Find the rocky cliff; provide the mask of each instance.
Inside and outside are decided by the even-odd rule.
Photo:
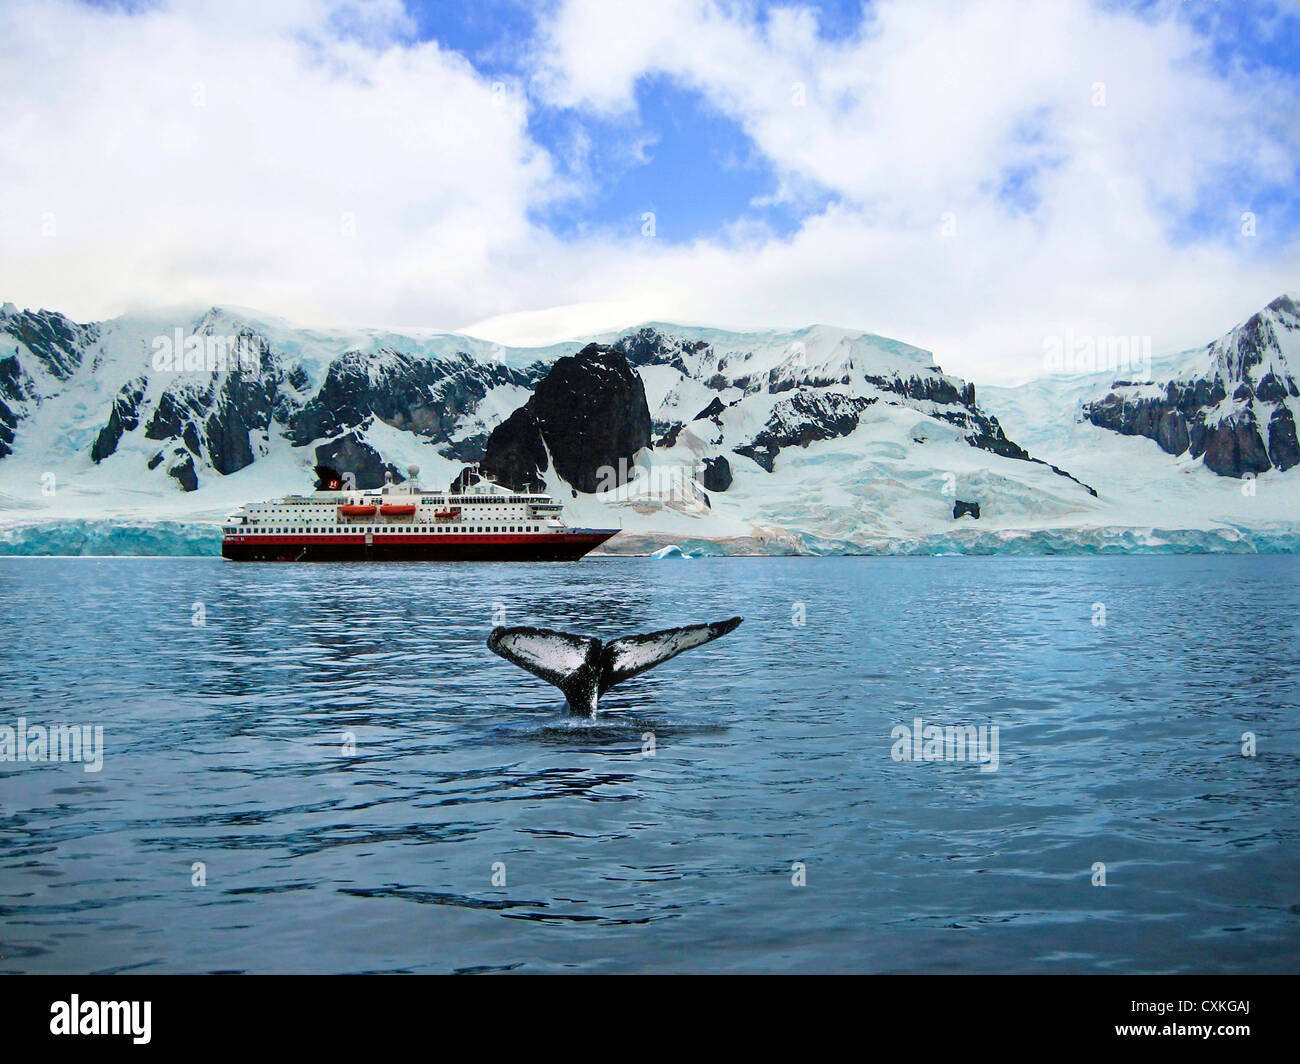
[[[1286,470],[1300,463],[1296,429],[1300,393],[1292,366],[1300,355],[1300,308],[1292,298],[1283,295],[1220,339],[1210,344],[1179,377],[1158,383],[1118,381],[1104,397],[1085,405],[1084,414],[1093,424],[1126,435],[1149,437],[1170,455],[1188,454],[1221,476],[1240,477],[1273,469]]]
[[[592,343],[574,355],[558,359],[526,403],[491,432],[480,466],[503,483],[521,489],[540,490],[552,461],[556,473],[577,491],[589,492],[626,482],[635,454],[651,444],[651,421],[643,383],[620,350]]]

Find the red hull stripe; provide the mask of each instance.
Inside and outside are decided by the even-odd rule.
[[[445,545],[514,544],[525,543],[529,544],[602,542],[612,536],[613,532],[593,533],[511,534],[454,535],[388,534],[377,535],[372,539],[375,545],[396,544]],[[282,534],[278,535],[258,535],[226,536],[223,543],[288,547],[310,545],[365,545],[365,535],[328,535]]]
[[[577,560],[614,535],[618,530],[593,530],[584,532],[539,534],[435,535],[376,535],[369,544],[360,535],[265,535],[227,536],[222,545],[222,556],[232,560],[257,561],[387,561],[417,560],[438,561],[545,561]]]

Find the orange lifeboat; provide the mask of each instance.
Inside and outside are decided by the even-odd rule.
[[[415,514],[416,510],[416,506],[412,504],[385,504],[380,507],[380,513],[385,516],[411,516]]]
[[[340,507],[340,514],[344,517],[352,517],[371,516],[375,514],[377,508],[373,505],[363,505],[345,504]]]
[[[457,507],[435,511],[434,516],[436,520],[451,520],[461,515],[461,508]]]

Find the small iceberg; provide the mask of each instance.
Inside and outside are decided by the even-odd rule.
[[[694,557],[692,554],[685,552],[678,546],[674,544],[665,547],[653,552],[649,557],[657,559],[681,559],[690,560]]]

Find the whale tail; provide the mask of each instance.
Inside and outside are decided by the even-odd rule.
[[[612,687],[684,652],[718,638],[732,631],[742,623],[742,618],[735,617],[724,621],[682,627],[622,638],[605,643],[598,639],[527,626],[494,628],[487,641],[488,648],[500,656],[559,688],[566,696],[570,712],[594,718],[599,697]]]

